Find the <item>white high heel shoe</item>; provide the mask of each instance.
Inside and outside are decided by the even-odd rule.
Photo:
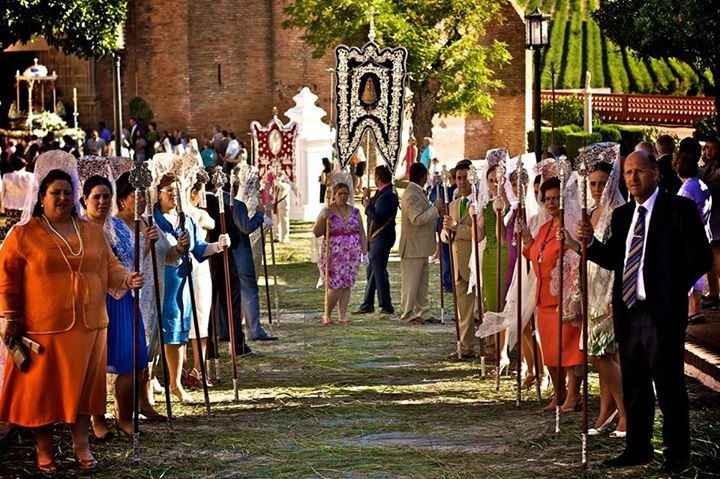
[[[587,431],[588,436],[596,436],[601,434],[608,429],[611,424],[620,412],[616,409],[606,420],[600,427],[596,428],[591,428]],[[610,437],[616,437],[612,435],[619,431],[614,431],[616,432],[610,434]]]
[[[499,373],[502,378],[503,374],[503,371],[505,371],[505,376],[508,373],[510,364],[510,360],[509,356],[505,353],[505,354],[501,355],[499,367]]]

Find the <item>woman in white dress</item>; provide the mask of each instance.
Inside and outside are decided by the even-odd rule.
[[[207,358],[207,343],[212,302],[212,288],[201,287],[212,283],[209,261],[199,262],[192,257],[193,269],[193,281],[196,286],[194,290],[200,334],[200,342],[202,346],[203,358]],[[198,227],[198,237],[205,242],[209,230],[215,229],[215,222],[207,211],[203,210],[205,195],[205,183],[210,180],[205,170],[198,170],[196,174],[196,180],[189,192],[189,200],[188,204],[192,206],[188,209],[187,214],[194,220]],[[193,368],[190,372],[191,381],[201,385],[200,362],[200,352],[197,345],[195,327],[192,323],[189,336],[193,352]],[[208,386],[212,385],[208,378]]]

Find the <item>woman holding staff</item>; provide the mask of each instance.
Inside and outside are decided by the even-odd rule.
[[[229,246],[229,236],[221,235],[217,243],[206,243],[200,239],[195,222],[190,218],[186,218],[184,228],[181,227],[177,206],[176,177],[171,173],[166,173],[160,179],[157,185],[158,201],[154,208],[153,216],[160,233],[171,246],[166,257],[163,278],[160,285],[163,299],[162,321],[164,338],[169,366],[171,392],[183,403],[191,403],[192,399],[180,383],[185,354],[185,346],[188,341],[192,314],[189,284],[189,266],[185,263],[187,254],[191,253],[199,261],[222,251],[224,247]]]
[[[620,366],[617,354],[611,305],[612,290],[607,286],[613,283],[613,272],[601,268],[594,263],[587,262],[588,322],[587,350],[591,361],[598,372],[600,387],[600,410],[593,427],[587,431],[590,436],[599,435],[606,431],[617,418],[618,423],[615,431],[609,436],[620,438],[625,436],[626,422],[624,408]],[[589,213],[590,221],[594,228],[596,238],[603,240],[609,235],[610,219],[615,208],[623,205],[625,201],[619,187],[621,172],[619,144],[610,143],[599,143],[581,150],[578,161],[586,163],[587,183],[593,203]],[[580,245],[566,232],[567,247],[580,252]]]
[[[560,308],[560,243],[559,239],[560,223],[560,180],[556,177],[551,177],[543,182],[540,187],[540,198],[550,219],[541,226],[537,234],[533,236],[527,226],[523,224],[522,233],[524,245],[523,255],[531,261],[537,280],[537,303],[535,316],[540,334],[544,363],[549,368],[555,392],[553,398],[545,410],[552,411],[562,406],[562,411],[572,411],[578,402],[575,374],[569,373],[570,383],[567,389],[565,383],[565,369],[581,365],[583,358],[579,347],[580,341],[580,328],[575,322],[575,317],[562,321],[562,327],[559,327],[558,319]],[[557,361],[562,349],[562,362]],[[562,343],[557,341],[562,333]],[[563,312],[567,309],[563,304]]]
[[[127,436],[131,435],[133,430],[133,368],[142,377],[142,390],[148,391],[148,378],[147,371],[148,357],[145,339],[145,329],[142,317],[136,319],[133,309],[133,295],[131,290],[111,290],[107,297],[108,327],[107,372],[116,375],[113,394],[115,400],[116,416],[118,431]],[[84,182],[82,201],[88,221],[104,226],[108,220],[112,229],[107,236],[113,252],[127,270],[133,269],[135,254],[133,228],[134,218],[129,225],[121,218],[111,216],[113,196],[113,189],[109,179],[99,176],[92,176]],[[148,418],[156,420],[164,418],[149,404],[147,393],[143,393],[140,402],[140,412]],[[104,416],[97,415],[92,418],[94,432],[97,438],[105,438],[108,432]],[[154,229],[147,229],[141,237],[150,240],[157,240],[158,232]],[[137,356],[133,367],[133,333],[134,329]],[[142,239],[144,252],[148,250],[149,242]],[[127,174],[121,177],[123,181],[127,178]]]
[[[329,325],[333,323],[331,316],[334,309],[338,305],[339,313],[339,323],[344,324],[350,324],[347,315],[351,291],[357,275],[357,271],[362,257],[367,254],[367,241],[359,210],[349,205],[350,187],[345,183],[338,182],[332,187],[332,203],[321,211],[313,228],[313,232],[316,237],[325,237],[321,252],[320,265],[324,283],[326,288],[326,305],[322,325]]]
[[[24,335],[41,345],[41,354],[32,354],[28,368],[22,372],[11,360],[5,365],[3,387],[0,393],[0,421],[33,429],[36,439],[37,467],[40,473],[55,473],[54,448],[50,426],[59,422],[70,424],[74,454],[81,471],[93,470],[98,465],[90,450],[88,436],[91,415],[104,415],[106,395],[107,329],[106,294],[109,288],[128,289],[142,287],[142,275],[128,272],[111,252],[101,226],[78,218],[80,188],[75,157],[65,152],[55,150],[42,154],[37,160],[33,187],[28,193],[22,218],[5,240],[0,251],[0,334],[6,342]]]
[[[537,279],[534,272],[530,267],[529,260],[521,268],[513,267],[511,280],[507,289],[504,308],[501,312],[486,311],[482,323],[476,332],[477,337],[484,338],[506,330],[507,346],[512,347],[518,339],[517,316],[520,311],[522,318],[522,353],[528,369],[522,387],[529,388],[535,383],[538,397],[540,401],[540,388],[544,375],[542,352],[535,333],[534,315],[536,307],[536,294]],[[540,210],[537,201],[541,176],[535,173],[536,167],[534,153],[511,159],[508,163],[510,192],[508,192],[512,202],[517,204],[508,224],[508,230],[515,232],[514,246],[510,240],[507,248],[515,247],[520,252],[523,238],[516,238],[522,230],[522,225],[527,224],[532,234],[536,235],[540,227],[546,220],[546,213]],[[521,199],[517,181],[521,157],[524,170],[533,172],[530,178],[536,177],[532,187],[528,184],[523,190],[524,196]],[[522,262],[523,257],[520,255],[515,259]],[[522,213],[517,211],[522,202]],[[519,281],[519,273],[523,274]]]

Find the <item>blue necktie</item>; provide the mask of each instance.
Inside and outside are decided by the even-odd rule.
[[[623,276],[623,301],[629,309],[637,302],[637,284],[641,260],[643,255],[645,228],[645,220],[646,208],[641,205],[638,209],[638,214],[626,263]]]

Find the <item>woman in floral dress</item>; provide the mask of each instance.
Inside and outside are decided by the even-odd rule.
[[[323,244],[320,257],[321,277],[327,282],[328,288],[326,315],[323,319],[323,325],[332,324],[331,317],[335,306],[339,306],[339,323],[348,324],[347,315],[352,286],[354,285],[359,265],[363,255],[367,254],[367,242],[359,210],[348,204],[350,192],[349,186],[344,183],[337,183],[332,190],[332,201],[330,205],[322,210],[316,221],[313,230],[314,236],[329,238],[329,266],[327,260],[327,245]],[[327,271],[329,278],[324,278]]]

